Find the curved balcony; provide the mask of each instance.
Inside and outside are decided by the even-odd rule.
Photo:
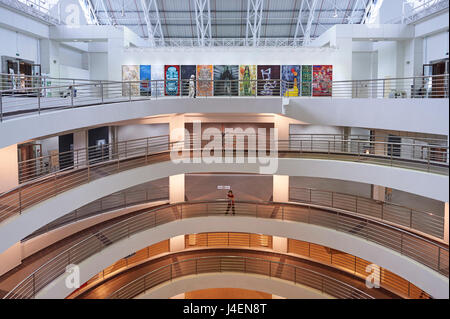
[[[97,179],[129,169],[169,160],[170,151],[183,151],[186,142],[169,142],[169,136],[160,136],[127,141],[106,145],[101,148],[91,147],[68,152],[59,153],[59,170],[49,171],[46,164],[51,160],[51,156],[41,157],[19,163],[19,178],[22,183],[19,187],[0,195],[0,222],[21,213],[36,204],[70,189]],[[271,149],[275,148],[279,158],[307,158],[356,162],[409,169],[425,172],[448,175],[448,164],[440,159],[448,156],[448,147],[443,151],[429,152],[427,158],[417,157],[415,152],[403,152],[400,157],[394,155],[393,151],[388,155],[375,155],[375,148],[389,146],[393,149],[393,145],[386,142],[318,139],[307,141],[300,140],[278,141]],[[246,145],[237,145],[231,150],[248,152],[253,150]],[[191,149],[187,149],[188,156],[196,156],[196,152],[191,153]],[[399,143],[399,146],[410,146],[409,144]],[[230,150],[224,148],[225,153]]]
[[[363,254],[363,258],[370,260],[397,273],[438,299],[443,296],[442,285],[448,294],[448,278],[442,282],[443,276],[448,277],[449,263],[448,247],[425,239],[401,229],[371,219],[314,207],[310,205],[236,202],[236,216],[227,221],[237,221],[241,218],[240,227],[249,228],[268,220],[278,220],[284,223],[276,226],[280,233],[270,235],[286,235],[296,240],[300,232],[303,236],[309,231],[298,228],[302,223],[314,226],[314,234],[321,237],[310,241],[325,245],[346,252],[357,242],[361,250],[356,255]],[[195,227],[218,227],[210,231],[230,231],[233,227],[226,223],[228,217],[223,217],[227,203],[214,201],[171,205],[148,210],[106,228],[83,240],[50,260],[34,272],[9,293],[8,297],[32,298],[53,281],[63,279],[67,264],[78,264],[82,268],[82,263],[93,258],[105,249],[112,248],[120,244],[120,255],[125,253],[124,249],[133,249],[130,245],[123,246],[122,241],[149,230],[154,230],[169,235],[175,235],[172,231],[161,229],[162,225],[169,225],[176,221],[195,220]],[[222,222],[215,221],[213,226],[205,222],[197,222],[202,217],[226,218]],[[335,231],[331,242],[322,243],[332,238],[319,229]],[[433,277],[423,266],[431,268],[442,276]],[[340,246],[339,234],[346,234],[348,241]],[[115,258],[111,254],[99,256],[104,263],[109,258]],[[264,231],[268,226],[259,225],[257,231]],[[376,244],[362,248],[366,242]],[[97,273],[108,265],[103,266],[92,274]],[[140,238],[137,243],[146,247]],[[371,250],[373,254],[368,257],[364,256]],[[291,230],[281,229],[284,227],[295,227]],[[380,251],[381,246],[386,250]],[[150,236],[154,240],[156,236]],[[134,249],[131,253],[139,249]]]
[[[292,118],[313,124],[358,127],[366,127],[391,130],[415,131],[424,133],[448,135],[448,75],[443,76],[390,79],[378,79],[362,81],[337,81],[320,85],[327,91],[318,91],[314,96],[302,97],[293,97],[287,89],[294,84],[280,80],[277,85],[278,89],[270,95],[241,96],[220,92],[211,96],[199,96],[195,99],[188,97],[185,89],[180,96],[164,96],[164,80],[148,82],[123,82],[101,81],[64,83],[60,85],[48,87],[28,87],[12,90],[0,90],[0,148],[38,137],[56,134],[84,127],[170,113],[225,113],[267,113],[284,114]],[[400,122],[395,119],[403,117],[406,112],[410,115],[411,120]],[[257,87],[264,87],[266,80],[255,80]],[[224,86],[220,81],[211,81],[210,86]],[[141,84],[152,89],[140,93]],[[391,92],[385,92],[386,85],[391,88]]]
[[[297,240],[287,239],[287,250],[282,252],[276,250],[272,236],[244,233],[201,233],[185,235],[185,249],[176,252],[183,252],[197,256],[202,253],[208,253],[217,249],[236,252],[250,250],[268,256],[267,252],[278,253],[286,262],[286,258],[294,257],[306,267],[314,267],[319,272],[347,283],[366,292],[370,295],[377,298],[397,298],[428,299],[430,296],[406,280],[381,267],[371,267],[373,275],[379,280],[380,289],[368,289],[363,283],[370,272],[365,271],[367,267],[373,263],[343,252],[319,245]],[[147,247],[135,253],[116,262],[91,278],[67,298],[71,299],[78,298],[105,298],[120,287],[137,278],[146,271],[151,270],[147,266],[159,260],[160,257],[165,257],[173,254],[170,241],[166,240]]]

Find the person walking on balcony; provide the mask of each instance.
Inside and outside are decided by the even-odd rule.
[[[195,75],[191,75],[189,82],[189,96],[190,98],[194,98],[196,97],[195,80]]]
[[[234,195],[232,191],[233,190],[229,190],[227,196],[228,200],[228,204],[227,209],[225,214],[229,214],[228,213],[231,207],[232,210],[232,215],[235,215],[235,206]]]

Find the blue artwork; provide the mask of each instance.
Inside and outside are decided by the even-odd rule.
[[[151,79],[151,65],[140,65],[140,82],[141,80],[140,87],[140,91],[141,95],[146,95],[150,93],[151,93],[151,87],[150,83]]]
[[[283,96],[299,96],[300,88],[300,78],[301,74],[299,65],[282,65],[282,72],[281,76],[282,82],[282,92]]]
[[[179,95],[179,75],[180,77],[179,69],[180,69],[179,65],[166,65],[165,68],[165,95]]]

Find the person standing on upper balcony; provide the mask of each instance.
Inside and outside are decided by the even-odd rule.
[[[194,98],[196,97],[195,80],[195,75],[191,75],[189,82],[189,96],[190,98]]]

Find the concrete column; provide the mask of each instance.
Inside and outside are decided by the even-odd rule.
[[[82,149],[86,149],[88,144],[87,141],[87,135],[86,130],[82,130],[84,131],[80,131],[73,133],[73,139],[74,145],[73,143],[74,150],[80,150],[75,152],[74,157],[74,164],[77,165],[82,163],[87,159],[88,153],[87,155],[87,151],[88,150],[82,151]]]
[[[281,115],[276,114],[275,116],[274,114],[274,128],[277,129],[278,133],[278,139],[281,140],[285,140],[285,141],[289,140],[289,128],[291,120],[288,118]]]
[[[184,116],[185,115],[182,114],[178,115],[174,115],[170,117],[169,128],[170,140],[171,142],[175,142],[184,140],[184,135],[185,121]]]
[[[174,237],[170,238],[170,252],[177,252],[185,249],[185,235],[181,235]]]
[[[385,132],[379,130],[375,130],[375,142],[380,142],[380,143],[375,144],[374,149],[373,151],[375,155],[386,155],[387,153],[387,144],[381,143],[381,142],[385,142],[387,141],[386,136],[387,136]],[[372,199],[374,199],[380,201],[385,201],[385,187],[383,186],[376,185],[372,185]]]
[[[273,175],[273,201],[276,202],[288,202],[289,200],[289,176],[285,175]]]
[[[16,144],[0,149],[0,193],[8,191],[13,188],[19,185],[18,159],[17,144]]]
[[[287,253],[288,249],[288,239],[283,237],[281,237],[273,236],[272,239],[273,250],[277,252],[283,253]]]
[[[171,204],[175,203],[184,202],[185,200],[185,174],[177,174],[179,175],[175,175],[169,176],[169,201]]]
[[[384,202],[386,200],[385,195],[386,188],[383,186],[376,185],[372,185],[372,199],[379,201],[383,201]]]
[[[444,222],[444,239],[445,243],[449,244],[449,204],[447,201],[445,204]]]

